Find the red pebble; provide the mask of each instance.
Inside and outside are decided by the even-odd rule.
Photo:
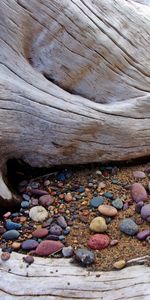
[[[43,238],[48,235],[48,230],[45,228],[40,228],[36,229],[36,230],[32,232],[32,236],[38,238]]]
[[[110,245],[110,239],[108,235],[104,234],[96,234],[92,236],[91,237],[88,242],[88,247],[95,250],[100,250],[105,248],[108,247],[109,243]]]
[[[132,198],[136,203],[139,202],[143,201],[143,202],[148,199],[148,196],[146,191],[144,187],[141,183],[136,183],[132,184],[131,190],[131,194]]]
[[[36,254],[40,256],[48,256],[55,253],[60,251],[64,246],[60,241],[48,240],[44,240],[46,241],[42,241],[38,246],[35,251]]]

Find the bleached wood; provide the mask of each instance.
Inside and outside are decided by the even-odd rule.
[[[150,296],[150,271],[149,267],[143,266],[144,265],[128,267],[120,271],[102,272],[90,272],[85,269],[70,263],[70,259],[45,259],[36,257],[34,263],[28,267],[22,260],[23,255],[14,253],[12,253],[9,261],[0,263],[0,299],[14,300],[19,299],[27,300],[38,299],[50,300],[55,299],[55,300],[64,299],[88,299],[119,300],[132,299],[147,300]],[[145,261],[148,261],[145,256]]]
[[[53,165],[83,163],[100,161],[123,160],[150,154],[150,130],[149,126],[150,110],[150,54],[149,50],[150,16],[150,10],[149,6],[123,0],[100,0],[64,0],[60,1],[40,0],[2,0],[0,10],[0,126],[0,142],[1,170],[5,165],[8,158],[20,158],[31,165],[41,167],[48,167]],[[3,198],[9,199],[7,194]]]

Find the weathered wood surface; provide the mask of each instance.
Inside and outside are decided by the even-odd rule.
[[[65,259],[51,259],[35,258],[35,263],[28,267],[22,260],[22,255],[13,253],[10,260],[6,262],[1,262],[0,267],[0,300],[7,300],[55,300],[67,299],[71,300],[76,299],[81,300],[85,299],[112,300],[124,300],[128,299],[145,300],[150,300],[150,268],[145,266],[133,266],[120,271],[104,272],[88,272],[86,269],[70,264],[69,260]]]
[[[4,175],[6,161],[10,158],[20,158],[33,166],[46,167],[53,165],[83,163],[99,161],[122,160],[143,156],[150,154],[150,129],[149,125],[150,113],[150,41],[149,37],[150,31],[150,7],[130,1],[120,0],[92,0],[53,0],[2,0],[0,8],[0,144],[1,170]],[[3,198],[11,199],[11,194],[1,178],[3,189],[0,193]]]

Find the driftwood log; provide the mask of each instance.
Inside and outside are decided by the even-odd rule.
[[[6,162],[9,158],[19,158],[33,166],[44,167],[55,165],[131,159],[137,157],[150,155],[150,129],[149,125],[150,111],[150,53],[149,49],[150,41],[149,37],[150,31],[150,6],[135,2],[145,2],[147,5],[149,1],[101,0],[31,0],[2,0],[0,8],[0,134],[0,194],[3,199],[11,199],[12,195],[3,180]]]
[[[123,160],[150,155],[150,38],[150,1],[98,0],[1,0],[0,11],[0,156],[0,199],[11,200],[13,195],[4,181],[7,160],[13,158],[20,159],[34,167],[49,167],[53,165]],[[132,264],[148,262],[149,258],[142,258],[128,263],[129,268],[117,272],[89,273],[85,270],[71,265],[68,261],[36,258],[35,263],[28,268],[22,261],[22,255],[13,253],[11,259],[7,262],[0,262],[0,299],[6,300],[29,299],[47,300],[60,299],[102,299],[111,300],[134,299],[145,300],[150,298],[150,272],[148,266],[129,266]]]

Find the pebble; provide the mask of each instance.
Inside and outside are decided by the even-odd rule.
[[[11,249],[18,250],[19,250],[21,246],[21,243],[17,242],[13,242],[11,246],[13,248]]]
[[[150,182],[149,180],[148,186],[148,190],[150,193]]]
[[[112,240],[111,239],[110,246],[114,246],[118,244],[118,240]]]
[[[63,216],[59,216],[56,221],[57,222],[59,226],[62,226],[60,227],[64,229],[68,226],[67,225],[65,218]]]
[[[57,235],[48,234],[50,235],[46,236],[46,238],[44,239],[48,240],[52,240],[56,241],[59,240],[59,236]]]
[[[92,231],[101,233],[106,231],[107,230],[107,226],[104,218],[102,217],[96,217],[91,221],[90,226],[90,230],[92,230]]]
[[[3,217],[4,218],[6,219],[10,217],[11,216],[11,212],[8,212],[4,214]]]
[[[65,200],[66,202],[70,202],[74,199],[73,198],[70,192],[68,192],[65,196]]]
[[[98,208],[98,210],[102,215],[110,217],[115,217],[117,214],[118,213],[116,208],[112,206],[108,205],[100,205]]]
[[[7,230],[12,230],[13,229],[18,230],[23,226],[21,224],[10,221],[12,220],[8,220],[5,222],[5,226]]]
[[[129,205],[127,201],[126,203],[124,203],[123,207],[123,211],[126,211],[129,207]]]
[[[137,237],[137,239],[141,240],[145,240],[149,235],[150,237],[150,230],[146,229],[148,230],[141,231],[138,233],[136,237]]]
[[[110,243],[110,239],[108,235],[104,234],[96,234],[92,236],[91,236],[87,244],[88,244],[88,247],[95,250],[100,250],[106,248],[107,248]]]
[[[83,248],[84,249],[78,249],[75,254],[75,259],[84,266],[88,266],[94,263],[95,259],[94,254],[93,252]]]
[[[100,182],[98,185],[98,186],[97,190],[100,191],[106,187],[106,184],[104,182]]]
[[[150,165],[146,167],[144,171],[146,174],[150,174]]]
[[[32,256],[28,255],[28,256],[23,257],[23,261],[29,264],[29,265],[33,263],[34,262],[34,258]]]
[[[123,269],[126,265],[126,264],[125,260],[118,260],[120,261],[116,261],[113,265],[114,268],[118,270]]]
[[[148,196],[146,191],[144,187],[141,183],[134,183],[133,185],[132,183],[131,190],[131,194],[132,198],[135,202],[139,202],[147,200]]]
[[[39,244],[38,242],[32,239],[27,239],[29,240],[25,240],[21,245],[21,248],[24,250],[32,250],[36,249]]]
[[[127,219],[124,219],[120,225],[120,230],[124,233],[128,235],[132,236],[138,233],[139,229],[138,230],[138,226],[132,219],[128,218],[125,218]]]
[[[73,252],[73,247],[71,246],[67,246],[69,247],[63,247],[62,252],[62,253],[65,258],[72,257],[74,250]]]
[[[45,180],[44,183],[45,188],[46,187],[50,185],[50,181],[49,180]]]
[[[46,241],[42,241],[38,246],[35,251],[37,255],[42,256],[48,256],[55,253],[59,252],[64,246],[60,241],[44,240]]]
[[[140,213],[143,206],[144,206],[144,202],[140,201],[141,202],[136,203],[135,207],[135,211],[138,213]]]
[[[121,210],[123,207],[123,202],[120,198],[116,198],[116,199],[112,201],[112,204],[116,209]]]
[[[47,191],[38,189],[31,189],[31,193],[34,195],[39,196],[39,197],[45,195],[49,195]]]
[[[28,194],[24,194],[22,195],[23,199],[23,200],[28,201],[30,200],[30,196]]]
[[[30,202],[28,201],[22,201],[21,203],[21,207],[25,209],[26,207],[27,209],[30,205]]]
[[[78,190],[79,193],[84,193],[85,192],[85,188],[82,186],[80,186]]]
[[[144,179],[146,176],[144,172],[140,171],[134,171],[133,174],[134,178],[139,179]]]
[[[113,197],[112,193],[108,192],[106,192],[102,195],[111,200],[113,199]]]
[[[20,235],[20,233],[16,230],[8,230],[10,231],[6,231],[2,236],[5,240],[13,240],[17,239]]]
[[[48,206],[52,204],[53,204],[54,200],[54,198],[49,195],[44,195],[39,198],[39,203],[44,206]]]
[[[33,198],[31,201],[32,206],[38,206],[39,202],[38,199]]]
[[[104,203],[104,198],[102,197],[93,197],[90,202],[90,206],[94,208],[98,208],[100,205]]]
[[[144,205],[141,209],[141,217],[148,222],[150,222],[150,204],[148,204]]]
[[[48,231],[46,228],[40,228],[36,229],[36,230],[32,232],[32,236],[38,238],[43,238],[47,236],[49,232]]]
[[[2,252],[1,256],[1,260],[4,261],[6,261],[10,259],[10,253],[8,252]]]
[[[48,213],[46,209],[42,206],[35,206],[31,208],[29,212],[29,215],[32,220],[36,222],[41,222],[46,221],[44,220],[48,217]]]
[[[62,231],[62,229],[59,225],[55,224],[53,224],[50,229],[49,232],[49,233],[55,235],[59,235],[57,236],[61,235]]]

